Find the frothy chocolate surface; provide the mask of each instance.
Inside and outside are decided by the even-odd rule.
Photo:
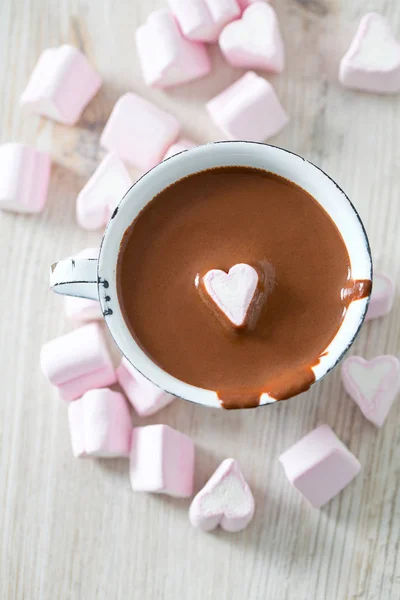
[[[350,301],[369,295],[371,282],[356,282],[352,280],[348,253],[338,230],[328,215],[309,194],[291,182],[265,171],[244,167],[222,167],[201,172],[184,178],[157,195],[141,213],[126,232],[121,245],[117,268],[118,293],[125,320],[132,334],[147,354],[163,369],[183,381],[204,388],[217,391],[224,408],[257,407],[261,393],[267,392],[277,399],[284,399],[308,389],[315,378],[312,370],[337,332]],[[224,328],[208,305],[200,298],[194,282],[197,274],[201,276],[213,268],[227,271],[236,263],[247,263],[256,267],[267,264],[273,267],[275,282],[255,326],[251,331],[235,331]]]

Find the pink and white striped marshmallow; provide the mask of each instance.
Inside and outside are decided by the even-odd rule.
[[[220,33],[225,25],[240,16],[241,9],[237,0],[168,0],[169,5],[178,22],[185,37],[191,40],[206,42],[216,42]]]
[[[229,64],[236,67],[252,69],[259,69],[274,73],[281,73],[284,68],[285,56],[284,45],[275,11],[269,4],[262,2],[256,2],[245,9],[242,18],[227,25],[223,30],[219,38],[219,43],[222,53]]]
[[[74,125],[79,119],[84,109],[97,93],[102,84],[101,79],[89,63],[85,55],[76,48],[65,43],[59,47],[46,49],[41,55],[32,73],[26,88],[21,97],[21,104],[36,113],[67,125]]]
[[[261,142],[277,134],[288,123],[288,118],[278,99],[274,90],[270,83],[250,70],[244,76],[207,103],[208,112],[213,120],[223,132],[228,140],[245,140]]]
[[[343,362],[341,371],[342,381],[346,391],[358,405],[364,416],[378,427],[382,426],[396,398],[400,392],[400,361],[393,355],[381,355],[368,362],[360,356],[351,356]]]
[[[387,275],[380,273],[374,273],[373,280],[373,286],[370,301],[365,319],[368,320],[378,318],[387,315],[391,310],[393,306],[395,294],[395,286],[393,280]]]
[[[130,414],[127,403],[122,394],[108,389],[98,389],[88,391],[79,399],[69,404],[68,409],[68,414],[72,448],[73,454],[75,458],[90,457],[108,458],[115,457],[129,457],[132,427]]]
[[[167,494],[176,497],[190,497],[193,492],[194,460],[195,452],[193,441],[186,435],[166,425],[153,425],[134,428],[132,436],[130,459],[130,477],[132,490]]]
[[[136,44],[142,71],[146,84],[150,86],[164,88],[176,86],[205,76],[211,71],[211,62],[206,48],[204,44],[192,41],[184,37],[172,13],[164,8],[154,12],[148,17],[147,22],[136,31]]]
[[[106,155],[79,194],[77,198],[76,207],[76,213],[78,224],[83,228],[87,230],[95,230],[106,226],[113,212],[120,201],[131,186],[133,182],[131,177],[123,163],[116,153],[112,152]]]
[[[171,403],[175,397],[156,386],[133,367],[125,357],[123,357],[120,365],[116,371],[118,381],[134,409],[139,416],[144,417],[154,414]]]
[[[361,470],[361,464],[339,439],[328,425],[321,425],[309,433],[282,454],[279,459],[290,482],[314,508],[319,508],[331,500],[351,482]]]
[[[121,159],[144,171],[148,170],[160,162],[168,149],[177,140],[180,130],[179,122],[173,116],[147,100],[134,93],[127,93],[119,98],[114,107],[101,136],[100,143],[107,150],[116,152]]]
[[[348,51],[343,57],[340,64],[339,77],[340,82],[346,87],[367,92],[384,93],[400,93],[400,43],[395,39],[388,20],[379,14],[372,12],[367,14],[362,18],[357,31]]]
[[[46,203],[51,169],[51,159],[48,154],[40,152],[29,146],[16,143],[8,143],[0,146],[0,162],[1,166],[0,189],[0,209],[8,211],[23,213],[37,213],[42,211]]]
[[[90,323],[46,343],[41,349],[40,360],[42,371],[52,384],[57,387],[62,398],[68,402],[75,400],[89,390],[103,388],[116,383],[116,374],[99,323]]]
[[[193,526],[209,532],[219,526],[223,529],[230,532],[237,532],[245,528],[253,518],[255,507],[254,498],[250,489],[244,478],[239,466],[235,459],[230,458],[223,461],[202,489],[192,501],[189,512],[189,518]]]

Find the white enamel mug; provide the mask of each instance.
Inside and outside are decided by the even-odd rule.
[[[104,234],[98,259],[68,259],[51,265],[50,287],[57,293],[89,298],[99,299],[104,317],[113,338],[123,354],[134,367],[155,384],[169,393],[190,401],[212,407],[221,407],[215,391],[200,388],[178,380],[155,364],[138,345],[125,323],[119,303],[116,286],[116,267],[121,240],[126,230],[144,207],[161,191],[183,177],[214,167],[227,166],[246,166],[264,169],[290,180],[312,195],[330,216],[340,231],[347,248],[351,265],[353,279],[372,279],[372,260],[367,236],[359,216],[347,196],[333,180],[319,168],[294,153],[270,145],[239,141],[211,143],[184,151],[162,162],[137,181],[124,196],[111,218]],[[319,364],[314,367],[315,381],[319,380],[337,364],[352,344],[362,325],[368,307],[369,297],[352,302],[336,335],[321,358]],[[276,402],[267,394],[261,394],[260,405]]]

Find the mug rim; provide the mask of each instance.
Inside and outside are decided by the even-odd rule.
[[[139,345],[129,330],[127,326],[120,307],[117,290],[115,288],[115,295],[120,315],[120,324],[128,331],[132,342],[149,362],[169,379],[179,384],[179,387],[189,390],[189,394],[182,394],[182,388],[178,393],[165,384],[161,385],[155,377],[151,377],[128,357],[122,346],[115,332],[114,319],[115,313],[108,305],[109,294],[104,295],[100,294],[101,286],[109,290],[109,281],[102,276],[104,255],[103,250],[113,230],[113,222],[126,198],[138,184],[161,166],[170,161],[176,161],[180,156],[190,153],[192,154],[201,148],[212,147],[216,145],[247,145],[265,147],[294,156],[318,171],[331,182],[348,203],[357,221],[364,247],[368,255],[370,279],[373,283],[373,260],[368,236],[362,220],[355,206],[348,196],[335,180],[320,167],[316,165],[311,161],[292,151],[272,144],[242,140],[218,140],[183,150],[165,159],[141,175],[131,186],[124,195],[113,212],[105,230],[101,241],[97,269],[97,285],[99,298],[105,322],[114,341],[122,354],[137,371],[159,388],[172,395],[193,403],[218,408],[222,406],[216,392],[187,383],[175,377],[157,365]],[[364,322],[370,301],[371,293],[367,297],[358,301],[364,304],[358,323],[352,335],[347,341],[341,352],[336,357],[333,363],[317,376],[310,387],[322,379],[337,366],[353,344],[359,333]],[[259,404],[256,408],[278,402],[270,397],[261,399],[267,394],[262,394]],[[195,391],[209,395],[208,401],[193,397]],[[123,234],[118,237],[118,251],[124,234],[132,223],[134,219],[126,225]],[[345,319],[343,319],[332,341],[336,339],[343,326]],[[338,225],[334,222],[348,251],[348,246]],[[112,268],[115,275],[117,268],[117,262]],[[146,201],[145,206],[155,197],[153,196]],[[320,202],[315,198],[321,208],[327,212]],[[291,182],[300,187],[300,185],[288,177]],[[136,212],[135,218],[141,212],[142,208]],[[198,173],[208,168],[199,168]],[[174,182],[179,181],[184,175],[174,180]]]

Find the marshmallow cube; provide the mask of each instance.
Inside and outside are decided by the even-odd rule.
[[[376,13],[367,13],[362,19],[358,29],[348,51],[341,60],[339,72],[339,80],[346,87],[367,92],[384,93],[400,93],[400,44],[394,37],[388,20]]]
[[[73,455],[77,458],[84,457],[129,457],[130,443],[132,431],[131,419],[128,406],[122,394],[106,389],[98,389],[86,392],[81,398],[69,404],[68,414]]]
[[[387,355],[381,355],[368,362],[360,356],[351,356],[343,362],[341,373],[344,387],[346,391],[358,405],[364,416],[376,426],[381,428],[400,390],[400,362],[395,356]]]
[[[171,115],[135,93],[127,93],[117,100],[103,132],[100,142],[103,147],[110,151],[114,151],[124,160],[138,168],[147,171],[159,163],[170,146],[178,138],[180,127],[178,121]]]
[[[211,71],[211,63],[205,46],[201,43],[190,41],[183,36],[177,23],[171,12],[165,9],[161,9],[152,13],[149,17],[146,24],[140,27],[136,32],[136,42],[139,59],[146,84],[150,86],[165,88],[174,86],[203,77]]]
[[[180,26],[185,37],[191,40],[206,42],[216,42],[220,33],[226,24],[239,17],[242,12],[237,0],[168,0],[169,5]]]
[[[159,388],[145,377],[130,364],[124,356],[116,372],[117,374],[117,379],[131,404],[139,416],[144,417],[154,414],[172,402],[176,397]]]
[[[181,139],[171,146],[170,147],[164,156],[163,159],[164,160],[184,151],[192,148],[197,146],[198,145],[193,142],[185,139]]]
[[[318,508],[327,503],[348,485],[360,471],[361,467],[359,462],[334,433],[328,425],[321,425],[304,437],[281,455],[279,459],[291,484],[303,495],[314,508]]]
[[[89,230],[93,230],[106,226],[112,214],[119,202],[133,183],[131,178],[124,164],[115,153],[109,153],[102,161],[97,168],[77,197],[76,212],[78,224],[83,228]]]
[[[244,12],[242,18],[227,25],[222,32],[219,38],[220,48],[228,63],[233,66],[251,69],[259,69],[274,73],[281,73],[284,68],[284,45],[275,11],[269,4],[258,2],[248,7]]]
[[[224,133],[227,139],[234,139],[261,142],[277,134],[288,123],[288,118],[277,97],[273,88],[269,82],[252,72],[248,72],[240,79],[207,103],[207,108],[211,117]]]
[[[0,181],[0,209],[10,211],[22,213],[37,213],[42,211],[46,202],[51,168],[51,160],[49,155],[38,151],[31,147],[16,143],[9,143],[0,146],[0,162],[2,170]]]
[[[161,493],[176,497],[190,497],[193,492],[194,458],[194,444],[188,436],[165,425],[153,425],[145,427],[133,428],[130,459],[130,477],[132,489],[136,491],[141,491]]]
[[[387,315],[391,310],[393,306],[395,294],[395,288],[393,280],[384,274],[374,273],[373,286],[370,301],[365,319],[368,320],[381,317]]]
[[[67,125],[74,125],[79,119],[84,109],[96,94],[101,86],[101,80],[89,63],[85,55],[77,49],[69,45],[63,45],[59,47],[46,49],[41,55],[32,73],[26,88],[21,97],[21,104],[29,108],[36,113]]]
[[[84,322],[102,319],[104,317],[98,300],[92,300],[84,298],[68,296],[64,296],[64,305],[66,317],[70,320],[76,322]],[[97,259],[99,255],[99,248],[88,248],[75,255],[75,258],[86,258]]]
[[[116,383],[116,375],[99,323],[91,323],[48,342],[42,347],[40,357],[41,367],[44,374],[50,381],[54,385],[58,388],[62,398],[68,402],[75,400],[89,390],[103,388]]]
[[[211,531],[219,525],[225,530],[231,532],[237,532],[245,528],[249,523],[254,515],[255,505],[253,495],[240,470],[238,463],[233,459],[226,459],[221,464],[200,492],[193,499],[189,512],[189,518],[193,526],[206,531]]]

